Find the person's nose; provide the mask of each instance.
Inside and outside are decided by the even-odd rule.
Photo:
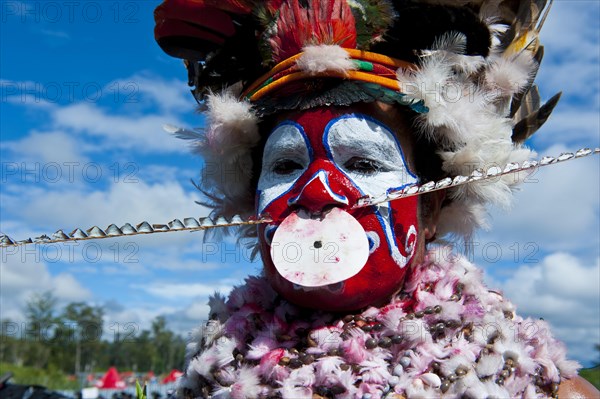
[[[337,206],[340,207],[347,206],[349,202],[347,197],[339,192],[340,190],[335,191],[330,185],[328,172],[323,169],[319,169],[306,183],[301,189],[299,194],[292,197],[288,200],[288,205],[294,207],[300,207],[305,209],[312,214],[319,214],[328,208]]]

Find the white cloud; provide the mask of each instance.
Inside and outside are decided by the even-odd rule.
[[[207,320],[210,309],[207,303],[201,302],[194,302],[186,309],[185,309],[184,313],[189,319],[196,320]]]
[[[0,144],[0,148],[11,151],[14,155],[11,159],[19,159],[18,166],[25,162],[27,163],[29,168],[32,169],[32,163],[57,163],[62,167],[63,163],[70,163],[74,162],[84,164],[90,159],[83,155],[81,151],[81,145],[73,136],[61,131],[48,131],[44,132],[36,131],[31,131],[28,135],[18,140],[5,142]]]
[[[583,59],[598,59],[597,47],[600,41],[598,23],[600,12],[600,5],[597,1],[579,0],[570,0],[568,1],[555,1],[541,32],[541,39],[546,48],[548,57],[558,58],[559,57]]]
[[[192,330],[203,327],[208,319],[209,308],[206,299],[198,299],[187,305],[182,305],[178,311],[167,314],[164,314],[170,328],[177,333],[183,336],[189,336]]]
[[[100,270],[102,274],[106,276],[121,275],[141,275],[148,274],[147,268],[145,264],[137,263],[129,263],[120,261],[122,262],[116,262],[112,265],[101,266]],[[84,269],[84,273],[89,271]]]
[[[194,110],[194,102],[189,92],[189,88],[185,82],[176,79],[168,80],[155,76],[141,74],[137,74],[130,77],[116,80],[105,86],[109,88],[119,87],[124,94],[131,93],[131,100],[151,103],[166,113],[192,113]]]
[[[26,188],[21,192],[5,193],[2,197],[2,207],[5,214],[18,216],[21,223],[36,226],[51,226],[45,228],[56,228],[62,225],[65,229],[78,227],[85,228],[97,225],[104,229],[110,222],[119,225],[126,223],[135,224],[146,220],[150,223],[166,223],[176,218],[207,214],[207,210],[193,202],[199,198],[196,192],[187,192],[176,182],[148,184],[140,180],[136,183],[113,183],[105,190],[86,191],[78,187],[54,191],[49,189],[33,190]]]
[[[55,104],[51,101],[49,101],[43,97],[40,93],[36,93],[24,92],[14,95],[10,95],[6,91],[3,96],[2,100],[15,105],[26,106],[28,107],[28,111],[36,112],[42,110],[42,111],[51,112],[56,108]],[[21,87],[19,90],[23,90]]]
[[[163,128],[164,124],[185,125],[177,115],[188,116],[193,115],[194,107],[193,101],[189,101],[189,93],[183,82],[175,80],[165,80],[156,76],[135,75],[129,78],[115,80],[102,88],[97,87],[98,98],[89,98],[73,103],[72,94],[73,87],[56,87],[32,81],[13,81],[4,79],[0,81],[3,93],[3,101],[46,112],[52,122],[50,128],[78,137],[79,141],[93,138],[101,141],[85,148],[87,152],[121,149],[143,154],[150,153],[185,153],[189,151],[186,143],[169,135]],[[60,105],[61,100],[70,100],[67,105]],[[65,93],[57,94],[53,91],[64,89]],[[198,123],[202,121],[202,117],[197,117]],[[19,140],[34,140],[36,137]],[[110,106],[102,107],[103,102]]]
[[[105,330],[104,338],[109,340],[117,338],[117,334],[119,334],[119,339],[133,338],[143,330],[149,330],[153,320],[158,316],[171,314],[177,311],[176,307],[168,306],[146,306],[132,305],[122,306],[113,302],[103,306],[105,310],[104,324]]]
[[[91,291],[85,287],[71,274],[63,273],[53,276],[48,269],[48,265],[35,254],[31,253],[25,255],[21,253],[15,254],[3,250],[2,255],[2,264],[0,270],[0,285],[2,294],[0,297],[2,312],[1,318],[8,318],[18,321],[24,320],[23,308],[33,294],[51,290],[60,302],[82,301],[91,299],[92,295]]]
[[[132,288],[140,289],[147,292],[152,295],[159,297],[171,299],[184,298],[193,298],[202,297],[206,298],[216,292],[227,293],[233,288],[233,284],[221,282],[209,283],[168,283],[154,282],[156,283],[141,285],[132,285]]]
[[[586,1],[570,0],[568,1],[555,1],[541,33],[541,41],[545,48],[545,56],[536,80],[544,97],[547,98],[559,91],[563,91],[563,95],[551,119],[541,132],[536,134],[534,142],[546,146],[553,142],[572,143],[582,146],[598,146],[598,133],[600,126],[600,33],[598,22],[600,18],[600,3],[596,1]]]
[[[166,223],[176,218],[195,217],[208,214],[208,210],[194,203],[198,192],[187,192],[175,182],[148,184],[140,180],[137,184],[114,184],[106,190],[88,191],[75,186],[70,190],[51,191],[46,188],[26,189],[28,197],[19,189],[1,194],[3,215],[13,215],[19,220],[3,217],[1,231],[16,240],[39,236],[43,233],[50,234],[60,226],[67,234],[76,227],[84,229],[97,225],[104,229],[110,222],[120,226],[125,223],[136,224],[145,220],[151,223]],[[35,245],[6,249],[15,257],[28,257],[65,266],[73,275],[99,273],[103,276],[96,280],[95,290],[102,290],[101,284],[108,284],[111,276],[144,276],[145,280],[155,278],[155,272],[160,270],[201,272],[222,267],[213,260],[227,248],[203,241],[203,232],[184,231],[131,237],[111,238],[100,240],[71,242],[63,244]],[[239,263],[247,258],[241,258],[245,253],[235,252]],[[233,254],[225,255],[231,263]]]
[[[86,288],[80,285],[73,275],[65,273],[62,273],[52,278],[53,288],[57,293],[56,295],[60,298],[66,301],[79,301],[91,298],[91,292]]]
[[[168,323],[168,327],[178,334],[185,335],[189,334],[192,329],[200,327],[208,318],[209,309],[208,304],[208,296],[217,291],[226,294],[230,291],[234,283],[231,279],[223,279],[211,284],[179,284],[175,283],[162,285],[158,282],[147,285],[131,285],[132,290],[144,292],[144,304],[134,303],[129,303],[125,306],[121,303],[113,300],[103,304],[106,310],[105,325],[112,325],[111,329],[120,328],[122,333],[127,328],[130,333],[134,328],[136,333],[144,329],[148,329],[153,319],[158,316],[164,316]],[[158,302],[151,300],[155,294]],[[175,305],[165,305],[165,300]],[[183,295],[178,294],[183,291]]]
[[[596,259],[595,264],[585,264],[579,259],[571,254],[558,252],[545,257],[539,264],[521,266],[513,273],[512,277],[502,283],[493,283],[494,287],[499,285],[503,290],[506,297],[516,304],[518,313],[536,318],[542,317],[552,325],[554,334],[566,343],[572,357],[591,363],[597,359],[597,354],[593,350],[594,345],[600,343],[600,304],[598,300],[600,293],[600,259]]]
[[[481,242],[495,242],[508,248],[513,242],[522,246],[531,242],[539,246],[545,253],[557,251],[578,251],[594,257],[598,256],[600,241],[599,215],[600,209],[600,157],[592,156],[587,158],[541,168],[530,175],[515,196],[514,208],[508,212],[497,210],[492,211],[493,225],[490,233],[481,234]],[[567,149],[558,145],[550,148],[544,154],[557,155]]]
[[[567,298],[579,301],[594,301],[600,297],[600,270],[599,263],[591,267],[583,267],[577,258],[567,253],[555,253],[545,258],[541,266],[542,275],[540,277],[536,291],[544,291],[560,293],[561,298]]]
[[[63,31],[54,30],[48,29],[40,29],[39,32],[43,34],[52,38],[62,39],[66,40],[71,39],[70,35],[67,33]]]
[[[165,115],[130,115],[126,116],[114,114],[91,103],[78,103],[56,108],[51,116],[55,127],[59,129],[67,129],[101,138],[105,140],[97,150],[109,148],[114,149],[124,149],[137,151],[142,153],[155,152],[161,153],[172,152],[188,152],[187,147],[181,141],[170,136],[161,127],[169,123],[179,123],[174,117]]]
[[[137,169],[135,175],[139,178],[149,183],[172,181],[178,181],[186,180],[187,187],[191,188],[192,186],[190,180],[197,180],[200,174],[201,160],[198,156],[196,160],[197,169],[186,169],[182,166],[177,167],[171,166],[167,166],[156,164],[145,164],[141,167]],[[133,173],[133,168],[129,166],[128,173]],[[125,171],[122,172],[123,178],[125,178]],[[124,166],[122,169],[126,169]]]

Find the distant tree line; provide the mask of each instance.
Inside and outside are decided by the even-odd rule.
[[[101,306],[92,306],[83,302],[73,302],[59,310],[56,299],[50,291],[32,296],[26,305],[24,322],[18,322],[7,319],[1,319],[0,354],[0,362],[22,366],[56,370],[69,374],[77,374],[102,371],[113,365],[121,371],[153,372],[157,375],[168,372],[173,369],[182,369],[185,350],[185,339],[169,330],[164,317],[158,316],[152,321],[150,330],[142,330],[134,323],[105,326],[103,319],[106,310]]]

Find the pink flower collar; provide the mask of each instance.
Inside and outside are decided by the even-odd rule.
[[[565,359],[565,347],[550,335],[548,324],[541,320],[525,319],[516,315],[512,304],[483,284],[481,272],[464,258],[450,255],[445,247],[428,252],[425,263],[414,267],[402,291],[386,306],[379,308],[372,307],[356,315],[334,314],[299,308],[283,300],[273,291],[264,278],[250,276],[244,285],[234,288],[227,301],[218,294],[210,299],[211,320],[195,332],[189,345],[186,371],[179,384],[179,396],[187,397],[249,399],[254,398],[353,398],[366,399],[414,397],[517,397],[534,398],[555,396],[562,377],[574,377],[579,364]]]

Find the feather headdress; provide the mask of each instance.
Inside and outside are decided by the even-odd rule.
[[[252,152],[260,139],[257,126],[261,117],[286,109],[302,109],[330,104],[347,105],[357,102],[381,101],[405,105],[415,110],[415,134],[433,143],[441,160],[441,176],[466,175],[474,169],[528,160],[533,153],[522,145],[548,118],[559,98],[559,93],[542,106],[534,80],[544,53],[538,35],[549,7],[546,0],[271,0],[267,1],[247,0],[165,0],[155,11],[157,42],[168,54],[184,59],[195,98],[204,105],[208,115],[208,127],[199,135],[177,129],[177,136],[190,139],[211,167],[199,185],[214,202],[215,214],[228,216],[231,210],[250,216],[253,211],[253,194],[251,190]],[[512,198],[512,190],[518,183],[514,177],[503,177],[491,182],[484,182],[453,188],[447,194],[448,202],[442,210],[438,232],[467,237],[477,228],[486,226],[485,207],[490,203],[508,207]]]

